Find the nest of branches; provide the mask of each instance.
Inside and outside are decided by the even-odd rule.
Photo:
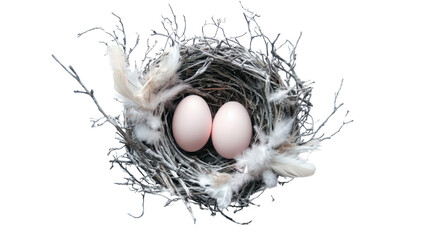
[[[112,60],[112,65],[115,77],[125,74],[127,81],[122,89],[114,85],[124,100],[124,110],[122,116],[114,117],[104,112],[94,96],[94,91],[87,89],[76,72],[71,66],[67,68],[54,56],[59,64],[82,85],[84,91],[76,91],[89,95],[97,106],[105,121],[113,125],[120,137],[121,147],[111,149],[112,166],[118,166],[126,172],[125,182],[121,183],[144,196],[148,194],[162,195],[168,199],[166,205],[178,200],[183,201],[195,221],[192,209],[192,204],[208,210],[214,215],[218,213],[235,222],[224,210],[233,208],[235,212],[252,205],[254,200],[268,187],[282,185],[296,177],[312,175],[314,171],[313,165],[309,165],[306,160],[296,159],[301,154],[316,149],[320,142],[338,133],[347,122],[343,122],[336,132],[329,135],[321,134],[320,130],[330,118],[343,104],[336,105],[336,92],[333,112],[316,128],[310,115],[312,88],[309,82],[302,81],[295,72],[296,50],[300,35],[295,43],[286,40],[279,43],[279,34],[273,41],[265,35],[256,20],[258,15],[244,8],[243,15],[247,25],[246,33],[236,37],[227,37],[221,21],[213,19],[202,27],[202,36],[189,38],[185,36],[187,18],[183,17],[184,27],[179,31],[178,19],[170,7],[172,16],[162,20],[163,31],[152,31],[153,38],[165,38],[165,46],[153,56],[150,55],[154,48],[149,43],[141,66],[131,71],[129,62],[130,56],[139,44],[139,36],[132,48],[128,48],[124,25],[121,19],[117,16],[119,23],[115,31],[110,32],[98,27],[79,34],[79,36],[94,30],[102,31],[111,37],[111,42],[105,42]],[[177,104],[189,94],[195,94],[204,98],[208,104],[213,116],[222,105],[229,101],[237,101],[247,109],[254,129],[250,146],[241,156],[234,159],[225,159],[217,153],[210,141],[198,152],[186,152],[177,145],[172,133],[172,118]],[[171,76],[158,86],[149,89],[149,95],[154,99],[161,99],[147,107],[143,98],[126,97],[149,86],[147,76],[153,74],[171,54],[172,48],[176,48],[180,55],[178,67]],[[292,163],[285,171],[276,170],[273,162],[282,163],[280,157]],[[139,124],[149,129],[149,136],[140,138],[135,131]],[[284,58],[278,53],[280,48],[288,49],[288,53]],[[117,47],[116,60],[112,58],[112,45]],[[253,49],[256,42],[262,43],[263,48],[257,50]],[[180,85],[185,86],[176,91],[167,92]],[[262,161],[256,168],[250,161]],[[141,89],[130,90],[129,82],[134,86]],[[153,96],[165,94],[170,95],[165,98]],[[210,27],[213,34],[209,36],[206,31]],[[134,103],[143,99],[143,103]]]

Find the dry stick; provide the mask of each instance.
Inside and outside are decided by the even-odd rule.
[[[67,69],[53,54],[52,56],[56,62],[60,64],[62,68],[74,78],[76,79],[81,86],[85,91],[83,91],[75,90],[75,93],[82,93],[90,96],[97,107],[100,113],[110,122],[114,125],[116,125],[118,124],[109,117],[99,105],[98,102],[94,96],[94,92],[92,89],[90,90],[87,89],[85,85],[81,82],[80,78],[72,66],[69,66],[69,69]],[[122,133],[122,129],[118,129],[121,130]]]
[[[142,198],[142,210],[140,215],[139,216],[135,216],[129,213],[127,214],[130,216],[134,218],[141,218],[144,214],[145,213],[144,208],[145,197],[145,193],[143,193],[141,194]]]
[[[242,225],[247,225],[251,223],[253,221],[251,220],[247,222],[243,222],[243,223],[235,221],[235,220],[227,215],[222,211],[219,211],[221,214],[223,216],[229,220],[237,224]]]
[[[76,90],[75,93],[81,93],[90,96],[97,108],[99,112],[103,115],[106,120],[114,126],[124,140],[131,145],[135,145],[134,142],[130,138],[123,130],[119,125],[117,121],[105,113],[103,109],[102,109],[94,95],[94,91],[92,89],[90,90],[84,85],[79,76],[72,66],[69,66],[69,68],[66,68],[53,54],[52,56],[57,63],[79,83],[84,90],[85,91],[80,91]],[[145,186],[139,181],[135,178],[133,174],[128,171],[120,162],[115,159],[117,164],[133,179],[130,180],[134,183],[139,183],[140,187],[145,191]],[[143,208],[142,213],[139,217],[143,216],[144,212],[144,193],[141,195],[143,196],[143,200],[142,204]],[[130,214],[129,214],[130,216],[134,217],[136,217]]]
[[[119,22],[121,26],[122,27],[117,26],[117,28],[123,35],[123,43],[122,41],[123,52],[126,53],[127,51],[126,46],[127,42],[126,39],[126,35],[124,25],[121,18],[119,16],[112,12],[112,16],[113,15],[118,18]],[[114,30],[113,33],[116,39],[118,39],[118,37],[115,32]]]
[[[99,111],[109,123],[111,123],[116,129],[121,138],[135,150],[140,151],[146,152],[149,148],[140,142],[136,142],[132,140],[130,136],[126,133],[123,130],[117,121],[113,118],[105,113],[103,109],[102,109],[94,95],[94,91],[92,89],[90,90],[84,85],[79,76],[72,66],[69,66],[69,69],[64,66],[53,54],[52,56],[55,61],[80,84],[84,91],[77,90],[73,92],[77,93],[81,93],[90,96]],[[148,162],[146,158],[140,158],[140,161],[142,161],[148,166],[154,166]],[[140,166],[137,163],[136,166]],[[131,175],[125,168],[125,170]],[[137,178],[135,182],[138,182]]]
[[[92,89],[90,90],[84,85],[79,76],[73,68],[71,65],[68,70],[53,54],[52,56],[57,63],[61,65],[61,67],[75,79],[81,86],[84,90],[84,91],[75,90],[75,93],[81,93],[90,96],[96,106],[98,110],[107,120],[110,123],[114,126],[119,133],[122,138],[128,143],[134,146],[136,145],[134,141],[130,138],[128,134],[127,135],[119,125],[117,121],[110,116],[106,114],[99,104],[97,100],[94,95],[94,91]],[[147,147],[142,145],[143,144],[139,144],[138,148],[145,150],[147,149]]]
[[[139,43],[140,39],[140,36],[137,32],[136,34],[137,36],[136,41],[133,47],[131,47],[126,55],[126,62],[129,63],[129,58],[132,53],[135,49]]]
[[[316,137],[317,133],[322,129],[329,120],[344,104],[345,103],[340,103],[337,107],[337,99],[340,92],[342,88],[343,84],[343,80],[342,78],[339,89],[335,92],[334,103],[334,107],[332,111],[328,116],[319,126],[313,133],[313,135],[309,141],[306,142],[309,142],[315,138],[317,139],[321,142],[323,141],[331,138],[339,132],[343,127],[343,126],[352,122],[353,122],[353,120],[345,121],[344,120],[342,124],[334,133],[327,137],[326,136],[325,138],[323,133],[320,137]],[[345,118],[348,114],[348,110],[345,115]]]

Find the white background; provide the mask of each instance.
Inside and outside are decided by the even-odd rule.
[[[121,109],[113,100],[112,79],[104,47],[97,42],[105,36],[93,33],[77,40],[76,33],[99,25],[110,31],[116,23],[111,11],[123,17],[131,40],[138,31],[144,41],[152,29],[160,29],[161,14],[169,15],[168,1],[148,1],[91,2],[87,1],[26,1],[0,4],[1,50],[0,124],[1,128],[0,183],[0,239],[231,239],[258,239],[270,237],[278,239],[428,239],[429,214],[427,137],[429,38],[427,5],[422,1],[244,1],[245,6],[259,13],[261,26],[270,37],[280,32],[283,38],[294,41],[303,33],[298,49],[297,71],[302,79],[314,81],[314,118],[321,119],[330,112],[334,93],[344,77],[344,85],[339,99],[350,112],[349,118],[355,121],[331,140],[324,143],[322,150],[310,156],[310,160],[319,168],[314,176],[295,180],[288,184],[268,191],[256,201],[261,207],[251,207],[233,217],[239,221],[254,220],[249,226],[236,225],[219,216],[211,217],[209,213],[194,207],[197,223],[193,222],[185,207],[179,201],[164,209],[164,198],[150,196],[146,197],[145,216],[137,220],[126,214],[138,215],[141,210],[141,197],[122,186],[113,185],[125,176],[118,168],[109,169],[107,149],[117,145],[112,126],[90,129],[90,118],[100,117],[88,96],[74,94],[73,89],[79,89],[78,84],[52,60],[51,54],[55,54],[66,65],[73,65],[89,88],[93,88],[101,103],[110,114]],[[232,1],[184,1],[171,3],[178,16],[187,15],[189,36],[199,34],[201,25],[212,17],[225,18],[227,33],[237,35],[245,31],[240,3]],[[341,116],[333,122],[332,129],[343,120]]]

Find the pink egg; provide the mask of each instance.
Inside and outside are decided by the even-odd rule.
[[[240,154],[249,146],[252,136],[252,127],[250,118],[248,113],[244,106],[237,102],[232,101],[224,104],[217,112],[213,121],[212,134],[212,142],[217,152],[222,156],[229,159],[236,157]]]
[[[193,152],[200,150],[207,142],[210,136],[212,125],[212,116],[208,105],[204,99],[196,95],[191,95],[184,98],[178,105],[173,115],[172,126],[173,135],[176,142],[184,151]]]

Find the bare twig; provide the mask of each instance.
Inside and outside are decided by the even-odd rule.
[[[225,217],[226,219],[230,220],[230,221],[240,225],[247,225],[251,223],[253,221],[243,222],[238,222],[234,220],[234,219],[227,215],[222,211],[220,211],[221,215]]]
[[[330,139],[335,135],[340,132],[344,125],[346,125],[353,122],[353,120],[343,121],[339,128],[333,133],[326,137],[325,138],[325,134],[321,134],[321,135],[317,137],[317,135],[321,129],[325,128],[324,127],[331,118],[331,117],[335,115],[340,108],[345,104],[343,103],[337,104],[337,100],[343,85],[343,79],[342,79],[338,90],[335,92],[334,97],[334,104],[333,109],[331,112],[316,129],[312,132],[312,136],[307,142],[311,141],[316,138],[320,142],[325,140]],[[347,110],[344,117],[348,117],[347,116],[349,112]]]
[[[141,218],[144,214],[145,211],[144,210],[145,194],[143,193],[141,194],[142,198],[142,211],[140,215],[136,216],[132,215],[133,214],[128,213],[128,215],[134,218]]]

